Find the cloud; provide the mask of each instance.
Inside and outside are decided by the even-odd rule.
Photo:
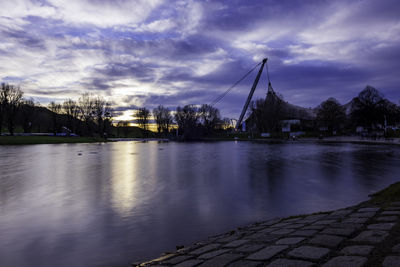
[[[177,25],[170,19],[159,19],[161,20],[156,20],[151,22],[147,24],[143,24],[138,27],[135,31],[140,32],[147,32],[156,33],[168,31],[173,29]]]
[[[57,10],[57,17],[68,24],[75,25],[83,25],[88,24],[102,28],[105,28],[120,25],[134,25],[144,21],[154,8],[161,4],[161,0],[137,0],[133,1],[127,0],[117,0],[113,1],[97,0],[71,0],[67,1],[59,0],[48,0],[48,3]]]
[[[30,16],[38,16],[44,18],[49,18],[56,15],[57,11],[55,7],[46,4],[40,1],[18,0],[14,0],[12,1],[2,1],[2,5],[0,11],[0,17],[2,22],[8,19],[12,19],[15,24],[14,26],[19,26],[25,24],[23,18]]]
[[[228,88],[264,57],[268,57],[270,75],[274,88],[283,95],[287,101],[303,106],[315,106],[332,95],[343,103],[349,100],[368,84],[378,87],[388,98],[399,99],[398,76],[400,49],[400,5],[395,0],[375,1],[313,1],[266,0],[258,1],[202,1],[182,0],[178,1],[144,0],[133,1],[79,0],[64,1],[60,0],[16,0],[3,2],[0,16],[0,62],[8,62],[0,65],[0,80],[15,83],[21,86],[27,96],[50,101],[70,98],[77,99],[81,93],[87,91],[107,97],[118,111],[128,113],[130,108],[144,106],[152,108],[160,104],[173,108],[179,105],[209,103]],[[256,71],[217,104],[223,116],[237,117],[255,77]],[[264,73],[254,97],[265,97],[266,77]]]

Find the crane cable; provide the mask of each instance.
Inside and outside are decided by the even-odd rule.
[[[240,79],[236,82],[223,93],[220,95],[209,104],[211,106],[213,106],[219,102],[224,97],[236,86],[243,80],[256,68],[261,64],[262,64],[262,61],[257,64],[248,72]]]
[[[266,71],[266,73],[268,81],[268,86],[271,84],[270,79],[268,66],[268,62],[267,61],[265,65]]]
[[[275,91],[273,89],[270,79],[268,65],[266,62],[265,66],[266,68],[267,84],[267,95],[270,91],[271,89],[271,94],[272,92],[275,96],[276,95]]]

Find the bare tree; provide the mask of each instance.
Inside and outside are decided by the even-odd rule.
[[[200,120],[206,131],[206,134],[211,134],[217,127],[219,123],[220,125],[221,120],[219,110],[211,105],[204,104],[198,109]]]
[[[88,93],[84,93],[79,99],[78,101],[78,105],[79,109],[80,119],[85,122],[86,128],[87,133],[90,135],[92,134],[92,129],[91,125],[93,122],[94,109],[94,105],[93,96]]]
[[[112,124],[113,112],[111,105],[109,102],[106,102],[104,109],[104,113],[103,128],[104,133],[105,133],[108,135],[109,132]]]
[[[15,117],[18,110],[22,102],[22,99],[23,93],[19,88],[12,85],[6,84],[3,83],[1,87],[0,100],[0,101],[2,108],[2,113],[3,115],[3,112],[6,117],[8,129],[11,135],[14,135],[15,121]]]
[[[329,98],[329,99],[321,103],[319,107],[317,109],[317,121],[320,126],[327,127],[328,131],[331,132],[337,130],[339,130],[340,127],[344,122],[346,118],[345,112],[343,108],[337,100],[333,98]]]
[[[187,105],[182,108],[178,106],[175,115],[175,120],[178,125],[178,130],[180,134],[184,136],[184,138],[189,139],[194,138],[196,135],[196,131],[198,124],[199,119],[198,110],[196,106],[192,105]]]
[[[161,105],[160,104],[157,108],[153,109],[153,116],[155,119],[157,125],[157,129],[158,133],[164,133],[164,134],[169,132],[169,128],[172,122],[172,116],[170,110]]]
[[[108,128],[111,121],[112,114],[111,113],[111,107],[110,103],[106,102],[102,97],[98,97],[93,100],[93,110],[96,121],[98,128],[98,133],[102,136],[104,136],[105,131],[106,133],[106,128]]]
[[[103,136],[103,128],[104,114],[106,102],[102,97],[95,97],[93,101],[93,107],[94,117],[95,117],[98,129],[97,130],[99,134],[99,135]]]
[[[62,110],[65,115],[66,113],[67,121],[67,128],[73,132],[75,132],[77,127],[76,126],[76,120],[78,120],[79,110],[79,109],[77,104],[75,100],[69,99],[62,103]]]
[[[161,105],[157,106],[159,107],[153,109],[153,116],[155,120],[157,127],[157,132],[160,133],[162,132],[163,125],[162,112],[162,111],[164,107]]]
[[[0,93],[0,136],[2,129],[3,121],[5,114],[6,97],[5,90],[6,85],[3,83],[1,84]]]
[[[266,100],[262,99],[257,99],[256,101],[252,101],[250,106],[251,114],[246,122],[247,124],[247,128],[261,132],[271,131],[274,132],[279,132],[281,128],[281,121],[286,113],[283,107],[283,101],[273,93],[267,93],[269,94]]]
[[[59,123],[59,115],[61,111],[62,107],[61,104],[58,104],[53,101],[48,105],[49,110],[53,113],[51,113],[52,123],[52,128],[54,136],[56,136],[59,129],[60,128]]]
[[[145,130],[148,130],[148,126],[150,115],[150,111],[146,108],[145,107],[137,110],[134,115],[137,119],[137,121],[139,125],[139,127]]]

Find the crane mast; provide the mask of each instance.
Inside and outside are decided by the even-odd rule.
[[[238,130],[242,123],[242,121],[247,110],[249,104],[251,100],[258,83],[263,70],[264,66],[266,63],[268,58],[264,58],[261,66],[251,89],[249,93],[248,97],[243,108],[238,121],[237,122],[235,129]]]

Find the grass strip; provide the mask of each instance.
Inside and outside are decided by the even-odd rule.
[[[388,203],[396,201],[400,201],[400,182],[395,182],[397,183],[392,184],[384,189],[371,195],[370,194],[371,199],[370,201],[374,203]]]
[[[0,136],[0,145],[17,145],[40,144],[49,144],[72,143],[87,143],[104,142],[108,142],[104,138],[84,137],[71,137],[51,136]]]

